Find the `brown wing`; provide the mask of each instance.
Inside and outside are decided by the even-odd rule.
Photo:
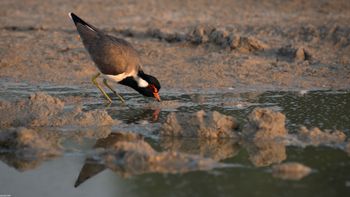
[[[135,70],[137,71],[141,62],[139,56],[137,52],[127,41],[103,34],[99,33],[98,38],[86,45],[84,44],[88,51],[91,57],[96,64],[99,69],[103,74],[116,75],[123,73],[129,73]]]
[[[71,16],[76,25],[78,31],[85,47],[88,51],[92,59],[96,65],[103,74],[116,75],[123,73],[129,73],[135,70],[136,72],[140,67],[140,59],[138,54],[136,50],[126,41],[106,34],[102,32],[95,27],[87,23],[72,13]]]

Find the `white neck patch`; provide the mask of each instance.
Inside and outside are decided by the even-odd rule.
[[[149,85],[148,82],[147,82],[143,79],[137,76],[136,78],[135,76],[135,79],[139,87],[147,87]]]

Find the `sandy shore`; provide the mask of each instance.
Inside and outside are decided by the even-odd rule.
[[[105,31],[130,41],[140,53],[146,71],[158,77],[164,89],[180,89],[184,90],[203,89],[260,89],[272,90],[281,89],[288,90],[311,89],[349,89],[350,82],[350,2],[346,0],[328,1],[306,1],[296,0],[287,2],[274,0],[260,2],[251,0],[247,1],[234,0],[230,1],[219,1],[213,4],[201,0],[189,1],[110,1],[88,1],[80,2],[64,0],[58,1],[31,0],[27,1],[13,0],[1,0],[0,8],[0,76],[3,80],[25,82],[33,84],[44,83],[66,85],[91,86],[90,77],[97,71],[82,45],[74,26],[66,14],[73,12]]]

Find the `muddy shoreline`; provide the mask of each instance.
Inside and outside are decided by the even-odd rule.
[[[9,81],[26,82],[32,84],[48,83],[52,85],[77,85],[83,88],[92,86],[89,79],[97,71],[82,45],[73,26],[66,15],[69,11],[73,11],[107,32],[125,39],[132,43],[141,55],[145,71],[153,74],[158,77],[162,84],[163,90],[199,91],[213,89],[239,90],[243,89],[258,90],[291,90],[348,89],[350,82],[350,42],[349,15],[347,11],[350,7],[349,3],[340,0],[326,3],[311,0],[305,4],[298,4],[296,0],[285,4],[274,1],[261,2],[254,8],[245,7],[240,1],[222,1],[207,10],[207,4],[201,1],[195,1],[191,3],[181,2],[140,2],[136,4],[126,2],[117,4],[107,1],[100,5],[77,4],[66,1],[55,2],[49,5],[47,1],[39,2],[24,2],[25,9],[18,9],[16,1],[2,1],[2,10],[0,32],[0,77]],[[65,6],[48,14],[47,7],[57,6],[64,3]],[[93,5],[98,6],[99,12],[94,11],[92,16],[89,12],[95,9]],[[151,5],[154,9],[145,9]],[[138,19],[146,15],[143,21]]]
[[[324,1],[310,1],[294,0],[286,2],[278,0],[258,1],[224,0],[213,3],[204,0],[186,1],[171,1],[91,0],[87,1],[1,0],[0,6],[0,173],[6,178],[0,179],[0,185],[5,185],[5,194],[17,195],[29,192],[24,186],[19,189],[17,185],[38,186],[38,196],[52,192],[53,188],[64,188],[59,196],[75,196],[79,192],[98,192],[105,194],[119,187],[115,193],[125,196],[170,196],[165,193],[153,193],[161,188],[179,197],[197,193],[202,196],[213,196],[220,192],[225,195],[254,196],[261,193],[265,196],[278,195],[275,191],[290,191],[291,196],[309,196],[310,191],[322,192],[325,196],[340,196],[349,191],[350,119],[348,108],[350,101],[350,3],[346,0]],[[91,82],[91,78],[97,71],[68,16],[67,12],[74,12],[105,32],[127,40],[133,45],[140,54],[145,72],[157,76],[162,86],[160,103],[140,95],[132,89],[116,84],[112,84],[125,98],[127,104],[122,104],[112,95],[113,104],[106,104],[98,91]],[[174,188],[184,193],[173,192]],[[253,185],[255,194],[250,192]],[[107,179],[100,182],[101,177]]]

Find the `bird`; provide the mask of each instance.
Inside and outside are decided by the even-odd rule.
[[[110,81],[131,87],[139,93],[147,97],[154,97],[157,101],[161,101],[159,94],[159,91],[161,87],[157,78],[151,75],[144,73],[140,56],[134,47],[130,43],[123,39],[112,36],[105,33],[99,29],[88,23],[83,20],[74,13],[70,12],[69,16],[74,23],[85,48],[89,54],[99,71],[91,79],[93,84],[97,87],[107,100],[109,103],[113,103],[111,99],[103,89],[101,88],[96,79],[99,77],[103,77],[103,84],[115,94],[124,104],[125,102],[124,98],[117,93],[107,82]]]

